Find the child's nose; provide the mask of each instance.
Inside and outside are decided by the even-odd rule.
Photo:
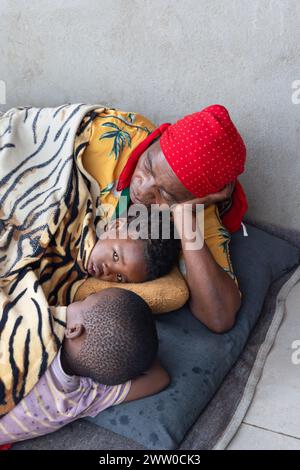
[[[106,263],[102,263],[103,272],[104,276],[109,276],[110,272],[109,267]]]

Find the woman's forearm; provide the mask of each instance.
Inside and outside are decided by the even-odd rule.
[[[190,230],[185,226],[184,231],[182,228],[182,215],[180,209],[174,212],[174,221],[179,233],[180,233],[184,259],[186,267],[186,278],[190,292],[190,306],[192,313],[210,329],[216,333],[220,333],[230,329],[234,325],[236,314],[240,306],[241,299],[238,289],[234,281],[230,277],[215,261],[204,241],[202,247],[196,250],[191,250],[190,246],[192,234]],[[202,235],[199,228],[196,224],[196,219],[194,214],[194,218],[192,228],[194,234],[197,229],[198,242]]]
[[[220,333],[228,330],[234,325],[236,314],[240,306],[240,297],[237,286],[227,273],[218,265],[212,256],[205,243],[203,248],[197,252],[187,251],[184,250],[184,256],[186,267],[187,277],[187,281],[190,291],[190,306],[192,313],[210,329],[216,333]]]

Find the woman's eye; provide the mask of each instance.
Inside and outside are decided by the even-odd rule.
[[[122,282],[123,279],[121,274],[117,274],[117,282]]]
[[[152,172],[152,168],[151,163],[149,158],[148,156],[145,160],[145,167],[147,171],[151,173]]]
[[[113,251],[113,259],[114,261],[118,261],[119,259],[119,257],[116,251],[114,249]]]
[[[161,196],[165,201],[172,202],[172,199],[170,195],[166,193],[162,190],[160,190],[160,194]]]

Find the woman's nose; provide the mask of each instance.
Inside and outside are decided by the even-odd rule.
[[[154,178],[151,176],[147,177],[141,177],[139,184],[137,196],[141,201],[150,204],[148,203],[153,203],[156,201],[157,197],[157,193],[158,191],[156,190]]]

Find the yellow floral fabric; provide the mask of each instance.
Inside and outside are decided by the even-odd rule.
[[[106,109],[96,115],[87,128],[88,138],[89,144],[82,156],[82,163],[85,169],[97,182],[100,188],[100,199],[103,212],[101,218],[106,217],[108,221],[113,215],[115,209],[118,203],[121,193],[116,190],[116,185],[119,177],[133,149],[153,131],[155,127],[153,123],[140,114],[112,109]],[[111,205],[111,208],[105,205]]]

